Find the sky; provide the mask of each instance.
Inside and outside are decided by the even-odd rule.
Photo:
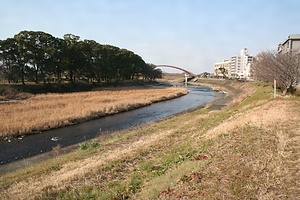
[[[284,41],[290,34],[300,34],[300,0],[251,0],[247,1],[235,0],[25,0],[0,0],[0,40],[5,40],[24,30],[33,31],[42,31],[63,39],[63,35],[69,33],[80,36],[81,40],[87,39],[96,41],[101,44],[108,44],[129,50],[141,56],[145,62],[158,65],[163,64],[178,66],[196,74],[204,72],[213,72],[214,64],[235,55],[239,55],[242,48],[248,48],[248,52],[254,56],[262,51],[276,51],[278,44]],[[181,73],[181,71],[162,68],[163,72]]]

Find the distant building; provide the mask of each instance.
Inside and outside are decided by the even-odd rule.
[[[215,63],[214,68],[214,76],[220,78],[241,79],[247,80],[251,80],[252,79],[251,74],[251,65],[254,61],[254,57],[251,55],[249,55],[247,48],[243,48],[241,51],[239,56],[232,56],[230,60],[225,60],[221,62]]]
[[[243,48],[241,51],[240,56],[233,56],[232,55],[230,65],[231,63],[230,72],[231,72],[230,77],[236,79],[240,79],[251,80],[251,72],[250,74],[251,68],[251,64],[253,63],[254,59],[255,58],[251,55],[249,55],[247,48]]]
[[[278,53],[300,53],[300,34],[291,34],[293,35],[289,35],[287,39],[282,43],[278,45]]]
[[[219,78],[231,78],[231,71],[230,73],[231,67],[231,62],[229,60],[225,60],[221,62],[219,62],[214,64],[214,77]]]

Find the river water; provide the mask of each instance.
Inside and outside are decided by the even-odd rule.
[[[130,111],[85,122],[74,125],[56,129],[45,131],[43,133],[26,136],[27,137],[11,140],[10,142],[6,141],[0,141],[0,165],[2,165],[27,158],[42,153],[51,151],[53,148],[59,146],[64,147],[79,143],[113,131],[134,127],[148,122],[152,122],[179,113],[186,111],[193,108],[202,106],[207,103],[222,97],[222,94],[214,92],[211,88],[199,86],[188,86],[189,94],[175,99],[156,103],[151,105]]]

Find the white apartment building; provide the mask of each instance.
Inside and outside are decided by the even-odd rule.
[[[236,79],[240,79],[251,80],[251,64],[253,63],[254,59],[255,58],[251,55],[249,55],[247,48],[243,48],[240,53],[240,56],[233,56],[231,57],[230,68],[230,73],[231,71],[230,77]]]
[[[214,77],[219,78],[231,78],[231,71],[230,73],[231,67],[231,62],[228,60],[224,60],[221,62],[215,63],[214,66]]]
[[[291,34],[293,35],[289,35],[287,39],[282,43],[278,45],[278,53],[300,53],[300,34]]]

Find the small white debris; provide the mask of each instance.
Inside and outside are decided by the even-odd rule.
[[[53,141],[57,141],[62,139],[58,137],[57,137],[52,137],[51,140]]]
[[[21,136],[17,138],[20,140],[21,140],[25,137],[24,136],[24,135]]]

